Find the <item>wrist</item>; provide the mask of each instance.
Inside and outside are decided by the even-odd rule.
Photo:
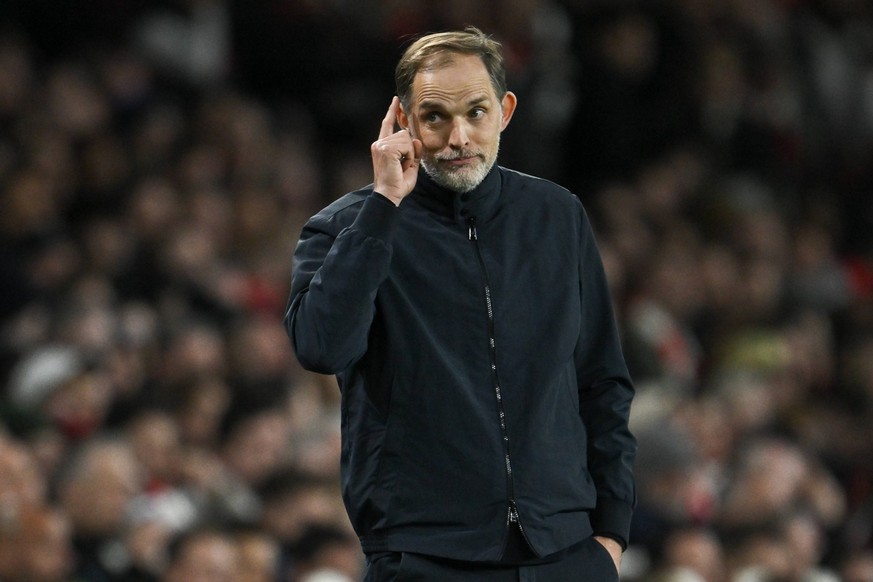
[[[607,532],[597,532],[592,536],[602,541],[610,541],[615,543],[622,553],[627,547],[626,542],[618,536]]]
[[[386,199],[396,206],[399,206],[402,201],[405,197],[404,195],[397,192],[390,188],[381,188],[377,186],[374,186],[373,191],[376,194]]]

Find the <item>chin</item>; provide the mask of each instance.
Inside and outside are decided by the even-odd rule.
[[[464,193],[475,189],[484,179],[487,175],[490,169],[483,164],[478,165],[474,168],[465,168],[455,171],[448,171],[438,168],[434,168],[429,164],[423,164],[424,169],[436,183],[443,187],[453,191]]]

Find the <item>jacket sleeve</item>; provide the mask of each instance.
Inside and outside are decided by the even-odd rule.
[[[621,349],[620,340],[611,299],[602,262],[587,215],[582,211],[580,283],[583,323],[575,355],[579,386],[581,415],[588,434],[588,466],[597,489],[597,505],[591,517],[595,534],[613,537],[627,547],[632,511],[637,501],[632,466],[636,451],[636,441],[628,426],[630,409],[634,390]]]
[[[334,213],[324,211],[311,218],[304,227],[294,254],[291,290],[284,320],[293,348],[302,366],[309,370],[325,374],[334,374],[346,369],[358,361],[366,352],[368,335],[375,311],[375,301],[378,288],[388,275],[391,258],[391,243],[398,218],[398,208],[380,194],[372,193],[364,201],[354,221],[346,227],[341,226],[341,211]]]

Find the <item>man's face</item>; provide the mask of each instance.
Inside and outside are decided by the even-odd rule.
[[[409,128],[413,136],[421,140],[423,147],[421,163],[429,175],[439,184],[454,191],[463,192],[471,190],[480,184],[496,161],[501,133],[508,123],[515,109],[516,97],[509,91],[501,99],[496,95],[486,68],[481,59],[475,55],[453,54],[448,62],[441,61],[438,66],[425,67],[415,76],[408,111],[402,111],[399,120],[401,127]]]

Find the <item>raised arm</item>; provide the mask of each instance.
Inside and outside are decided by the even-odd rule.
[[[314,216],[305,225],[294,254],[291,291],[285,315],[286,329],[298,358],[305,368],[322,373],[336,373],[349,367],[361,358],[367,349],[367,339],[375,311],[375,302],[378,288],[388,275],[394,231],[399,216],[397,206],[412,190],[416,183],[421,144],[405,130],[394,131],[401,104],[395,96],[382,122],[378,140],[371,145],[374,173],[373,193],[350,194]]]

